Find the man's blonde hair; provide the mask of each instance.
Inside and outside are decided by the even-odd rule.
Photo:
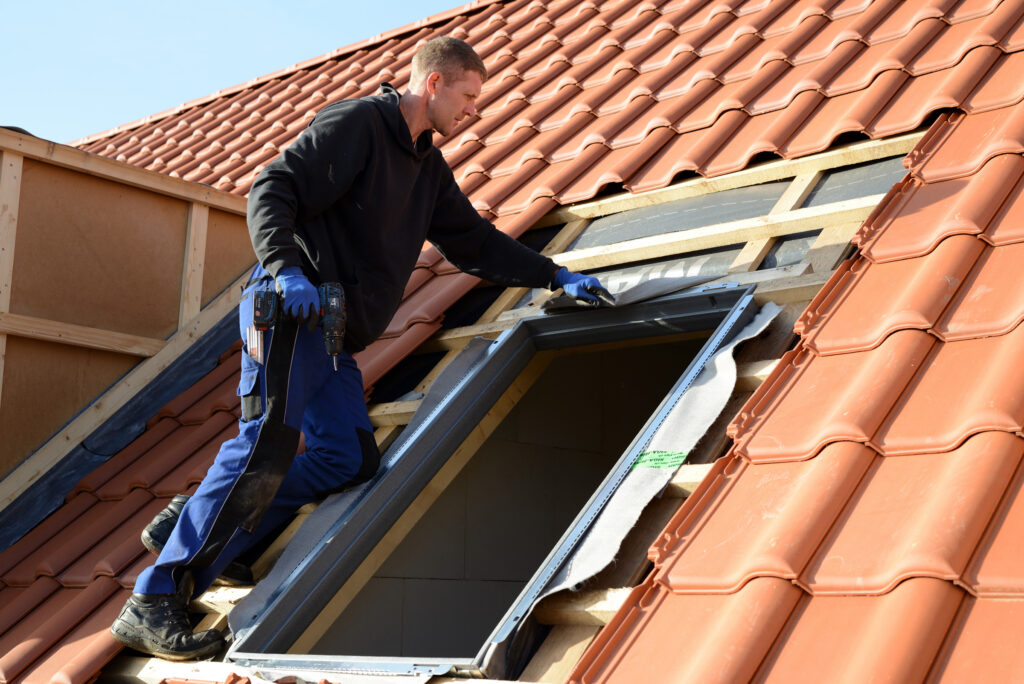
[[[457,81],[466,70],[474,71],[480,74],[483,81],[487,79],[487,70],[482,60],[469,44],[453,37],[441,36],[427,41],[415,54],[412,61],[412,80],[422,79],[432,72],[440,72],[446,81]]]

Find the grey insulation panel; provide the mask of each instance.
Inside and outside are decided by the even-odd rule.
[[[579,249],[606,245],[666,233],[680,231],[765,215],[770,211],[790,183],[788,179],[697,196],[617,213],[594,219],[570,249]]]
[[[903,165],[903,157],[899,156],[865,163],[826,172],[823,177],[804,202],[805,207],[819,206],[845,200],[885,193],[907,173]]]

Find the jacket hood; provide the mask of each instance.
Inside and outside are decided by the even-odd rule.
[[[400,109],[400,94],[390,83],[382,83],[380,87],[380,94],[367,98],[373,102],[380,112],[390,132],[395,138],[401,148],[417,158],[421,159],[428,155],[433,147],[433,131],[429,130],[422,132],[413,146],[410,130]]]

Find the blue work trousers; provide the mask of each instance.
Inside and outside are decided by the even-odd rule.
[[[243,404],[238,436],[224,442],[202,482],[183,508],[179,520],[154,565],[141,572],[134,591],[147,594],[176,593],[185,571],[191,572],[196,596],[208,587],[228,563],[286,520],[298,507],[370,478],[379,466],[379,456],[368,417],[360,371],[349,353],[341,354],[337,372],[325,349],[320,332],[286,319],[265,334],[263,363],[255,361],[244,346],[238,393]],[[273,279],[258,266],[244,291],[238,312],[243,344],[252,318],[252,292],[274,287]],[[305,452],[295,455],[301,430],[305,437]]]

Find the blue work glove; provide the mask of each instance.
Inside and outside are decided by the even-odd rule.
[[[586,305],[595,307],[604,305],[609,306],[614,305],[615,299],[601,284],[599,280],[595,277],[572,272],[562,266],[554,277],[552,283],[555,288],[561,287],[565,293],[573,297],[579,302]]]
[[[298,267],[288,267],[279,271],[276,281],[279,290],[282,296],[284,313],[295,318],[301,323],[305,322],[314,327],[318,318],[319,302],[319,295],[317,290]]]

